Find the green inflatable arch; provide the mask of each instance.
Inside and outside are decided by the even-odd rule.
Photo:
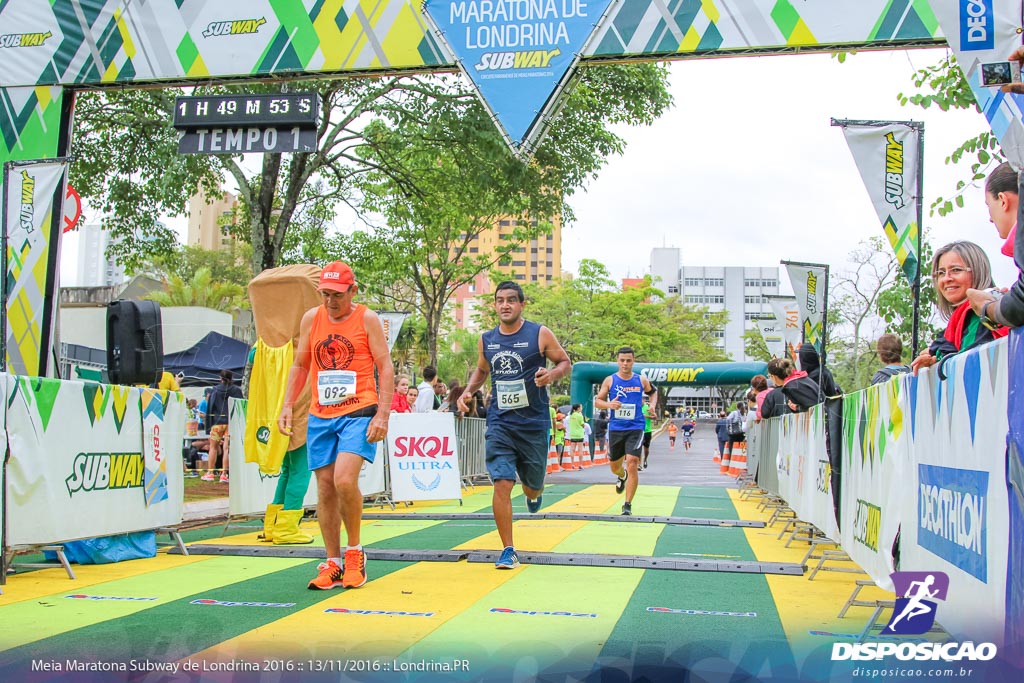
[[[633,368],[636,373],[646,376],[653,384],[667,386],[722,386],[745,385],[757,374],[767,374],[767,364],[763,362],[712,362],[708,363],[679,363],[673,364],[651,363],[636,363]],[[571,403],[582,403],[584,415],[592,418],[592,400],[595,394],[594,385],[600,385],[604,379],[618,370],[617,363],[578,362],[572,366],[570,389]]]

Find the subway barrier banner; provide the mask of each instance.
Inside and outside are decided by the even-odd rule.
[[[920,131],[901,122],[884,126],[843,124],[842,129],[873,206],[900,266],[909,283],[913,286],[918,272],[919,228],[917,221],[917,210],[921,197],[918,185],[919,143]]]
[[[8,543],[12,545],[43,544],[179,525],[183,508],[183,472],[180,466],[167,469],[167,498],[145,504],[143,436],[139,388],[62,380],[12,376],[8,381],[8,405],[7,428],[10,450],[7,474]],[[174,443],[181,443],[184,421],[168,431],[177,435]]]
[[[839,535],[831,489],[831,470],[825,448],[825,410],[823,404],[818,404],[806,412],[787,415],[781,418],[786,427],[783,431],[783,442],[779,444],[786,450],[791,469],[789,478],[790,496],[787,500],[799,518],[814,525],[828,537],[834,539]]]
[[[393,500],[442,500],[461,499],[461,483],[459,467],[458,446],[454,422],[455,416],[451,413],[401,414],[393,413],[390,417],[388,434],[389,470]]]
[[[898,378],[909,386],[910,423],[913,436],[914,463],[899,491],[909,499],[901,525],[901,571],[944,571],[949,577],[949,595],[938,620],[957,638],[1000,643],[1003,636],[1009,537],[1008,502],[1005,480],[1007,436],[1008,342],[1005,338],[951,357],[943,366],[947,379],[940,381],[935,370]]]
[[[841,487],[842,547],[857,564],[868,573],[878,586],[890,591],[894,590],[891,574],[894,570],[892,549],[909,504],[907,483],[912,465],[911,437],[908,410],[910,389],[900,379],[868,387],[863,390],[844,396],[842,457],[843,463]]]
[[[60,229],[51,237],[54,212],[61,212],[68,163],[62,161],[4,164],[4,226],[3,242],[7,261],[4,336],[5,370],[13,374],[32,376],[46,375],[46,355],[51,346],[56,312],[52,294],[57,291],[56,277],[50,266],[60,248]]]
[[[274,499],[280,476],[280,468],[276,474],[264,474],[257,463],[230,458],[229,512],[230,516],[247,516],[261,514]],[[229,399],[229,424],[230,453],[245,453],[247,399]],[[362,495],[371,495],[385,491],[385,486],[383,446],[379,445],[374,465],[364,463],[359,476],[359,486]],[[313,472],[301,505],[308,508],[316,507],[318,500],[316,476]]]
[[[786,266],[800,314],[800,330],[804,341],[813,344],[821,353],[822,320],[827,298],[826,285],[828,265],[781,261]]]
[[[5,514],[6,505],[3,499],[6,494],[5,479],[5,465],[0,462],[0,577],[5,576],[6,568],[6,555],[3,551],[7,547]],[[6,454],[8,442],[6,427],[7,405],[6,399],[0,409],[0,451]],[[0,396],[8,397],[7,388],[10,376],[5,373],[0,373]]]
[[[795,297],[787,296],[768,295],[766,297],[776,317],[777,329],[783,338],[784,352],[777,357],[788,357],[796,363],[797,354],[802,338],[802,329],[800,323],[800,310]]]

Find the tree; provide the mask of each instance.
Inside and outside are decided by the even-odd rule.
[[[240,285],[217,282],[213,280],[209,269],[201,268],[187,281],[176,275],[172,275],[164,284],[164,291],[150,293],[146,298],[157,302],[162,306],[198,306],[226,312],[232,312],[238,309],[247,307],[248,303],[244,296],[244,290]]]
[[[103,223],[117,239],[114,255],[129,268],[145,257],[173,250],[173,235],[155,222],[160,214],[178,215],[197,186],[215,193],[223,177],[230,176],[237,183],[241,208],[237,233],[253,245],[253,272],[277,266],[285,253],[305,254],[302,245],[289,240],[292,225],[310,228],[303,236],[323,235],[322,227],[342,202],[363,213],[364,175],[373,173],[373,185],[390,185],[390,195],[428,198],[421,190],[424,153],[432,148],[444,151],[443,160],[466,151],[479,163],[489,155],[494,167],[478,163],[476,168],[492,179],[504,176],[500,194],[524,199],[513,213],[553,197],[562,200],[602,166],[607,156],[622,150],[623,140],[609,129],[611,124],[651,122],[670,104],[664,66],[642,65],[585,69],[565,108],[531,165],[515,163],[471,90],[457,77],[428,75],[307,81],[282,85],[244,86],[245,92],[291,90],[316,91],[325,105],[315,153],[264,154],[258,172],[249,171],[239,155],[181,156],[176,153],[177,134],[170,127],[174,91],[158,90],[99,91],[78,96],[76,115],[79,125],[72,176],[83,197],[99,205],[106,216]],[[195,94],[241,91],[241,86],[195,88]],[[484,186],[480,177],[473,188]]]
[[[770,360],[772,356],[760,331],[756,328],[752,328],[745,331],[742,336],[744,341],[744,352],[749,358],[766,362]]]
[[[164,279],[175,275],[183,281],[191,281],[199,270],[204,269],[217,276],[217,282],[236,285],[245,289],[253,276],[251,266],[251,245],[236,242],[227,250],[209,250],[193,245],[182,246],[168,254],[155,256],[151,261],[141,264],[138,272],[149,272]]]
[[[923,92],[908,95],[900,92],[898,98],[902,105],[912,104],[927,109],[934,105],[943,111],[951,109],[973,109],[981,113],[969,84],[954,55],[949,54],[937,64],[917,71],[914,77],[914,85]],[[939,197],[932,202],[930,209],[932,216],[936,213],[943,216],[964,205],[963,194],[974,182],[984,180],[990,170],[1005,160],[997,138],[991,130],[986,130],[966,140],[944,159],[947,164],[970,160],[970,180],[959,180],[952,198]]]

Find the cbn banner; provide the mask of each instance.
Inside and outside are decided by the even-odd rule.
[[[781,261],[786,268],[790,278],[801,319],[800,326],[804,341],[813,344],[821,353],[822,324],[824,311],[827,305],[827,295],[826,286],[828,265]]]
[[[49,162],[10,163],[4,165],[4,223],[3,242],[7,263],[4,309],[4,339],[5,369],[13,374],[33,376],[46,375],[46,355],[51,346],[56,310],[53,304],[53,293],[57,291],[56,275],[50,264],[60,249],[60,230],[52,231],[54,211],[60,216],[65,191],[66,161]]]
[[[825,447],[825,411],[822,403],[803,413],[782,416],[783,428],[779,444],[780,451],[784,451],[790,467],[787,478],[789,490],[787,500],[800,519],[812,523],[829,538],[836,539],[839,534],[835,513],[831,488],[831,470]]]
[[[900,266],[908,281],[913,285],[918,272],[919,228],[917,221],[917,211],[921,196],[918,181],[919,148],[920,132],[918,128],[902,123],[879,126],[844,123],[842,129],[873,206]]]
[[[1005,481],[1007,437],[1008,344],[1005,338],[951,357],[943,366],[948,379],[940,380],[932,368],[916,377],[900,376],[900,380],[908,384],[914,463],[904,480],[903,494],[911,499],[904,512],[901,535],[901,571],[944,571],[949,577],[949,592],[938,619],[953,635],[980,641],[1000,642],[1003,636],[1009,535],[1008,495]]]
[[[894,543],[909,504],[906,489],[912,457],[909,415],[909,390],[900,378],[844,396],[842,494],[842,547],[859,566],[866,571],[877,584],[886,590],[895,590],[890,574],[895,570],[892,552]]]
[[[459,467],[458,446],[453,413],[401,414],[393,413],[389,420],[388,438],[389,467],[392,496],[393,500],[442,500],[461,499],[461,483]]]
[[[179,446],[183,440],[186,411],[184,396],[181,392],[142,388],[140,400],[143,433],[144,473],[144,483],[146,506],[168,500],[170,490],[168,482],[170,468],[181,473],[180,453]]]
[[[171,526],[181,523],[183,506],[183,473],[180,464],[166,469],[166,498],[146,502],[145,467],[139,388],[41,378],[10,377],[6,399],[8,404],[7,424],[10,452],[7,473],[8,544],[26,545],[66,541]],[[184,419],[178,424],[166,423],[168,443],[181,444],[184,428]]]
[[[787,296],[768,295],[766,297],[776,317],[777,329],[782,336],[785,352],[777,357],[788,357],[796,363],[797,352],[803,337],[800,321],[800,310],[795,297]]]
[[[242,458],[231,458],[230,463],[229,514],[235,516],[262,515],[267,505],[274,500],[281,470],[274,474],[264,474],[256,462],[247,462]],[[248,400],[230,399],[229,424],[230,453],[245,453]],[[359,487],[363,495],[372,495],[385,490],[385,460],[383,446],[379,444],[374,464],[364,463],[359,475]],[[315,473],[311,478],[302,502],[303,507],[315,507],[319,501]]]
[[[769,353],[772,358],[782,358],[786,353],[786,342],[783,336],[783,331],[787,324],[785,320],[777,318],[770,320],[763,319],[756,321],[758,329],[767,347]]]

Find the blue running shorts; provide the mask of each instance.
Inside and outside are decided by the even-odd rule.
[[[493,480],[508,480],[515,481],[517,473],[523,485],[536,490],[543,489],[546,472],[549,442],[547,429],[529,430],[518,426],[512,427],[493,422],[488,425],[485,437],[486,445],[486,464],[488,472]]]
[[[315,470],[334,463],[338,453],[354,453],[372,464],[377,450],[377,444],[366,442],[366,433],[371,417],[347,417],[321,418],[309,413],[307,436],[307,462],[310,470]]]

